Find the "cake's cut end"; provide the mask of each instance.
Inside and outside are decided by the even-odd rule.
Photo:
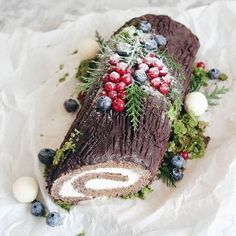
[[[83,200],[89,200],[95,198],[114,197],[125,196],[131,193],[137,192],[142,188],[150,183],[151,175],[150,171],[145,169],[142,165],[135,164],[130,162],[113,162],[113,161],[95,165],[91,165],[82,167],[76,170],[70,172],[62,176],[55,180],[52,186],[51,190],[51,194],[54,199],[58,199],[66,202],[73,203],[77,203]]]

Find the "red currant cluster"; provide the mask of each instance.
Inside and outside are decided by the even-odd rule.
[[[138,69],[144,70],[146,74],[149,79],[150,85],[164,95],[168,93],[169,92],[169,88],[172,82],[172,80],[167,68],[162,61],[155,56],[155,53],[151,52],[143,59],[138,59]]]
[[[106,74],[104,74],[103,79],[103,89],[100,94],[102,96],[107,96],[111,98],[112,100],[112,109],[118,112],[120,112],[124,110],[125,106],[125,100],[126,92],[125,94],[126,87],[132,83],[133,79],[133,78],[131,74],[131,69],[126,63],[122,62],[120,62],[120,57],[118,54],[114,54],[110,57],[109,61],[110,67]]]

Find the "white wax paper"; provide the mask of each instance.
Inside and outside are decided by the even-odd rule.
[[[64,24],[56,30],[44,33],[36,32],[23,28],[17,29],[12,35],[0,34],[0,236],[29,235],[39,236],[75,235],[84,230],[88,236],[155,236],[232,236],[236,235],[236,119],[236,89],[235,85],[236,75],[236,2],[231,2],[219,2],[209,6],[186,10],[178,14],[172,9],[151,8],[147,9],[132,9],[125,11],[112,11],[101,14],[91,14],[81,17],[76,21]],[[230,87],[230,92],[225,95],[218,106],[209,110],[207,116],[210,123],[206,133],[212,137],[204,158],[187,162],[183,180],[178,183],[176,188],[168,188],[160,181],[154,182],[152,186],[155,190],[147,200],[125,200],[117,199],[88,201],[82,203],[75,207],[68,213],[54,204],[45,189],[45,183],[42,172],[44,167],[38,162],[37,153],[43,147],[58,148],[75,115],[66,113],[63,107],[64,100],[70,96],[76,84],[75,73],[80,60],[78,54],[72,55],[73,50],[78,49],[78,43],[85,38],[94,36],[95,29],[107,38],[128,19],[147,13],[167,14],[189,27],[199,37],[201,44],[198,56],[210,66],[217,67],[228,74],[231,79],[225,83]],[[30,204],[20,204],[13,197],[11,188],[14,181],[22,175],[34,176],[38,180],[40,187],[40,199],[50,211],[58,211],[63,217],[63,225],[55,228],[47,226],[44,218],[33,217],[30,212]],[[69,76],[65,82],[59,83],[58,79],[67,72]],[[59,70],[59,64],[65,65],[63,70]]]

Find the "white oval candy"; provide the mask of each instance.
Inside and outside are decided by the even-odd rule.
[[[186,111],[189,112],[191,111],[195,116],[199,116],[203,114],[207,109],[208,107],[208,103],[207,99],[203,93],[199,92],[192,92],[186,95],[184,104],[185,108]]]
[[[15,181],[12,187],[13,193],[14,196],[16,200],[22,203],[29,203],[35,200],[38,194],[38,185],[35,179],[31,177],[30,177],[25,176],[21,177]]]
[[[82,61],[94,58],[99,51],[99,45],[95,40],[91,39],[86,39],[79,43],[78,48],[78,52],[80,57]]]

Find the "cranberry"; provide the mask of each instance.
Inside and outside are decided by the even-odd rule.
[[[111,66],[108,68],[107,73],[110,73],[114,71],[115,70],[115,66],[111,65],[113,66]]]
[[[154,58],[155,57],[155,53],[153,52],[149,52],[147,56],[148,57]]]
[[[115,84],[111,82],[106,82],[108,83],[105,83],[104,87],[105,91],[109,92],[115,90]]]
[[[154,79],[154,78],[158,77],[159,73],[159,69],[156,67],[152,67],[154,68],[150,68],[147,73],[147,74],[150,79]]]
[[[171,85],[172,81],[172,79],[167,75],[163,77],[162,77],[161,81],[169,86]]]
[[[111,55],[109,59],[109,63],[112,65],[116,65],[119,61],[120,60],[120,56],[119,55],[115,53],[116,54]]]
[[[201,61],[199,61],[198,63],[197,61],[196,67],[200,68],[205,69],[205,63]]]
[[[139,63],[138,69],[140,69],[146,72],[147,71],[149,70],[149,66],[147,64],[143,63],[141,63],[140,65]]]
[[[112,104],[112,109],[115,111],[119,112],[123,111],[125,107],[125,103],[124,100],[123,100],[119,98],[118,98],[114,100]]]
[[[167,68],[163,68],[163,69],[159,71],[159,76],[164,76],[168,74],[168,72]]]
[[[103,75],[102,80],[104,84],[110,81],[109,73],[108,75],[107,73]]]
[[[167,85],[163,83],[163,85],[162,83],[159,89],[159,92],[163,94],[164,95],[168,93],[169,91],[169,89],[168,85]]]
[[[156,58],[155,57],[151,63],[152,66],[155,67],[156,67],[160,70],[162,70],[164,66],[163,62],[160,60]]]
[[[106,96],[107,94],[107,92],[103,90],[104,91],[102,91],[98,94],[101,96]]]
[[[116,72],[120,74],[121,76],[127,73],[128,64],[127,66],[127,64],[123,62],[119,62],[116,66],[115,68]]]
[[[120,76],[117,72],[113,71],[114,72],[110,73],[110,77],[109,75],[110,79],[110,81],[116,83],[118,83],[120,80]]]
[[[189,153],[186,151],[182,151],[181,153],[180,151],[180,156],[184,158],[186,161],[189,157]]]
[[[123,100],[125,99],[126,95],[125,90],[124,92],[118,93],[117,97]]]
[[[147,64],[150,68],[152,66],[153,60],[155,58],[147,57],[144,59],[144,63]]]
[[[130,85],[132,83],[133,79],[134,78],[130,75],[132,74],[126,74],[121,77],[121,82],[125,83],[126,86]]]
[[[155,89],[159,89],[161,85],[161,81],[160,78],[153,78],[155,79],[151,80],[151,86],[155,88]]]
[[[111,98],[113,100],[117,98],[117,92],[115,91],[110,91],[107,96]]]
[[[124,82],[120,82],[116,84],[115,89],[118,93],[122,92],[125,90],[126,84]]]

